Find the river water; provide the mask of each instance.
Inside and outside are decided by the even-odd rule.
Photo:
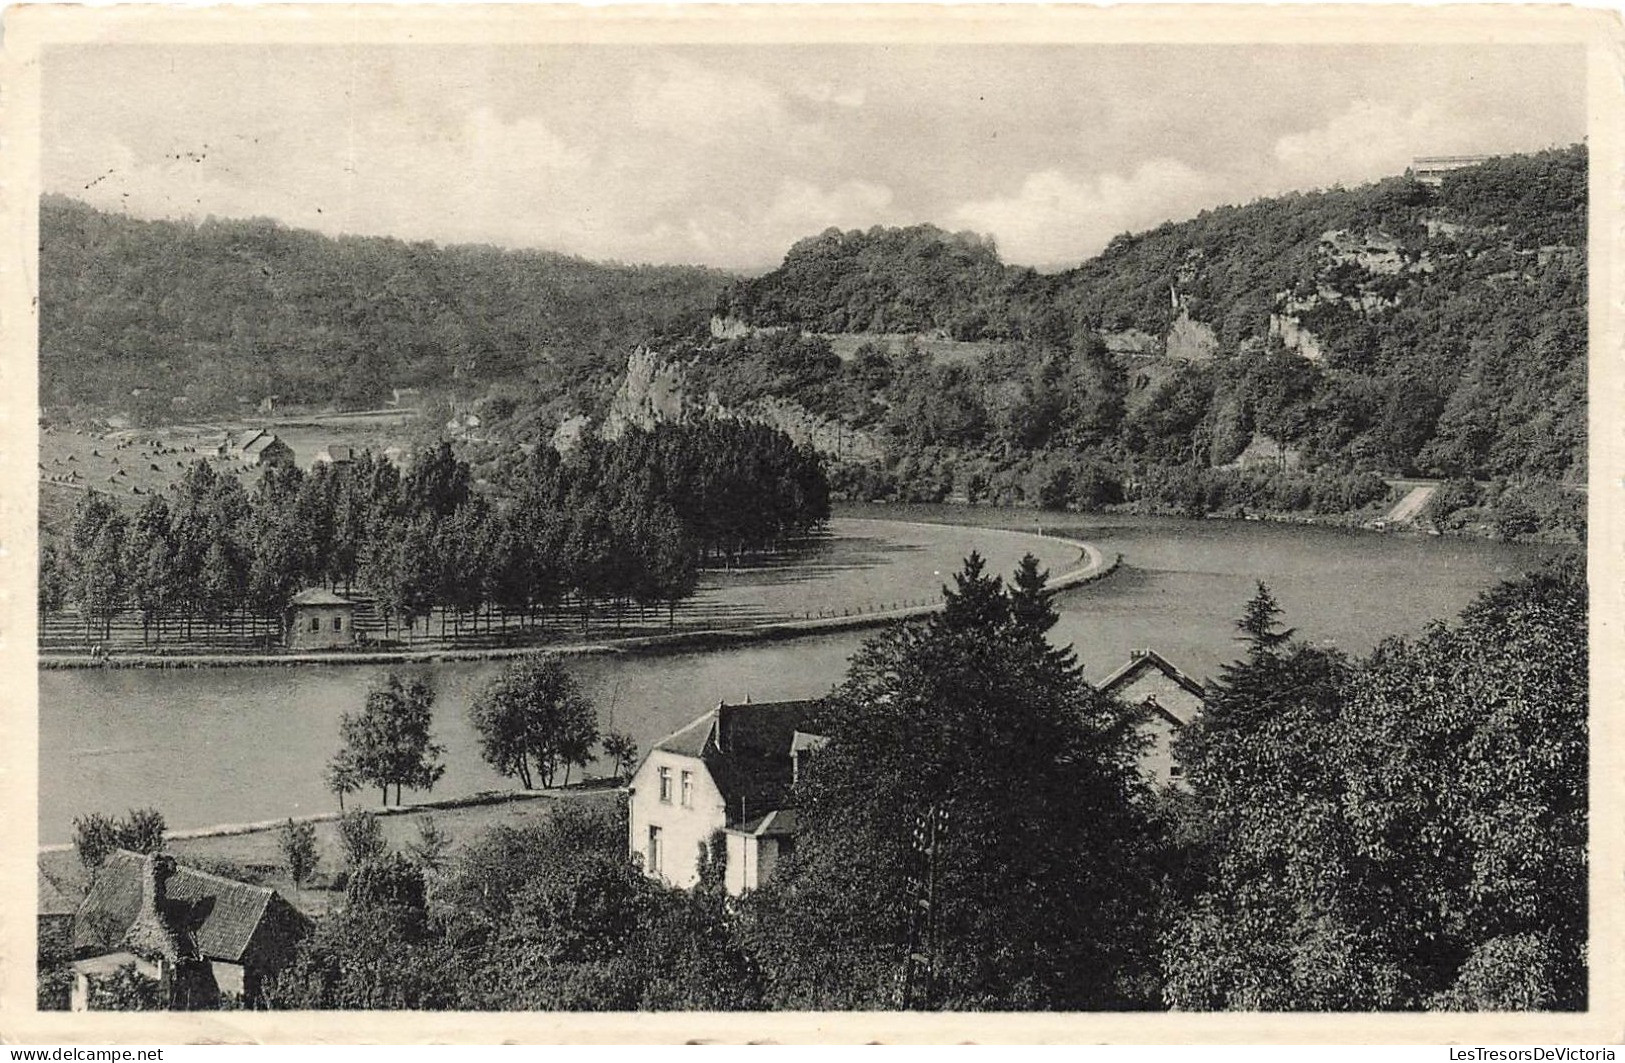
[[[1089,516],[951,507],[848,508],[846,515],[912,522],[954,522],[957,527],[835,522],[836,538],[862,539],[864,562],[853,567],[810,564],[806,588],[820,603],[889,601],[931,594],[969,548],[980,549],[1003,572],[1029,547],[1056,573],[1070,566],[1076,555],[1056,542],[993,529],[1026,529],[1081,539],[1124,557],[1124,567],[1107,579],[1062,595],[1054,641],[1074,644],[1089,678],[1099,680],[1124,662],[1133,648],[1151,647],[1200,680],[1238,653],[1233,620],[1263,578],[1302,638],[1362,654],[1388,634],[1415,635],[1430,619],[1451,617],[1485,588],[1539,562],[1539,551],[1504,544],[1245,522]],[[331,811],[335,801],[322,785],[322,769],[337,746],[338,716],[358,705],[379,667],[323,666],[299,668],[43,671],[39,673],[40,842],[67,841],[74,815],[155,805],[174,829]],[[822,695],[842,677],[849,657],[869,633],[849,632],[703,653],[580,658],[570,664],[598,705],[601,725],[631,731],[642,749],[723,699],[761,701]],[[446,797],[511,786],[482,763],[465,711],[471,695],[501,667],[494,662],[436,664],[436,739],[446,747],[447,772],[432,796]],[[779,615],[799,581],[780,569],[764,575],[762,593]],[[728,596],[738,595],[742,575],[726,576]]]

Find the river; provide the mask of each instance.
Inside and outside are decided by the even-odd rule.
[[[1206,678],[1238,652],[1233,621],[1261,578],[1268,583],[1301,638],[1362,654],[1388,634],[1415,635],[1433,618],[1449,618],[1487,587],[1539,562],[1540,550],[1495,543],[1244,522],[1060,514],[938,507],[847,507],[845,516],[959,525],[951,528],[835,522],[837,538],[863,538],[867,563],[846,569],[822,563],[806,575],[819,602],[855,601],[886,601],[929,594],[967,548],[980,548],[1004,571],[1029,546],[1057,573],[1076,555],[1056,542],[992,531],[1019,527],[1084,540],[1125,558],[1123,567],[1104,581],[1061,595],[1054,641],[1074,644],[1089,678],[1099,681],[1139,647],[1154,648],[1196,678]],[[377,667],[319,666],[299,668],[43,671],[39,672],[40,842],[67,841],[74,815],[155,805],[174,829],[330,811],[335,805],[320,777],[337,744],[338,715],[357,706]],[[724,699],[761,701],[822,695],[841,678],[851,654],[870,633],[849,632],[700,653],[580,658],[571,664],[599,707],[601,724],[632,732],[642,748]],[[432,796],[448,797],[512,785],[483,765],[465,713],[469,698],[501,665],[473,662],[436,665],[436,739],[446,747],[447,772]],[[763,594],[777,596],[800,581],[779,569],[765,577]],[[729,595],[740,593],[738,573],[727,576]]]

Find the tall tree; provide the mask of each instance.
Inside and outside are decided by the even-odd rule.
[[[340,731],[343,744],[340,755],[363,781],[380,787],[386,805],[390,785],[396,786],[396,803],[400,804],[402,787],[429,791],[446,770],[440,760],[445,748],[431,740],[431,725],[435,690],[425,675],[414,675],[403,680],[397,673],[389,672],[370,687],[361,711],[342,714]]]
[[[1011,598],[974,556],[957,576],[942,615],[898,627],[867,642],[813,725],[830,741],[808,759],[796,791],[800,827],[795,858],[746,905],[746,933],[766,974],[770,1001],[785,1007],[895,1007],[910,952],[930,954],[916,969],[914,1006],[968,1009],[1107,1008],[1149,1003],[1154,877],[1148,863],[1154,836],[1142,784],[1132,768],[1122,708],[1100,697],[1065,663],[1011,619]],[[916,831],[936,825],[934,853],[921,853]],[[930,882],[933,904],[928,931],[919,907]]]
[[[528,659],[508,665],[476,695],[469,706],[470,719],[479,735],[482,755],[491,766],[505,776],[516,777],[527,790],[539,779],[543,787],[553,787],[558,771],[589,764],[598,738],[596,711],[575,680],[554,657]]]

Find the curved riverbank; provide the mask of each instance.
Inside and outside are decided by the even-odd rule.
[[[940,600],[915,605],[866,611],[859,607],[841,613],[771,621],[737,628],[703,628],[659,634],[561,644],[537,644],[528,646],[344,652],[262,654],[228,653],[176,655],[125,653],[99,658],[84,654],[39,656],[38,665],[41,670],[102,669],[184,669],[335,665],[405,665],[447,662],[497,661],[541,655],[572,657],[610,655],[653,655],[688,652],[872,628],[932,614],[943,608]],[[1118,554],[1109,559],[1097,546],[1077,540],[1002,529],[1078,550],[1078,565],[1049,580],[1048,592],[1055,595],[1103,579],[1116,570],[1123,558]],[[867,521],[913,527],[933,527],[928,521]]]

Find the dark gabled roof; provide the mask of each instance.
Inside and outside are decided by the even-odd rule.
[[[730,827],[785,806],[794,776],[792,752],[799,731],[806,737],[803,728],[818,702],[811,700],[731,705],[724,702],[654,745],[653,749],[702,759],[725,801],[726,823]]]
[[[1102,693],[1112,694],[1121,687],[1130,683],[1148,669],[1154,667],[1198,698],[1206,699],[1206,690],[1201,685],[1174,666],[1154,650],[1147,649],[1135,651],[1128,662],[1105,680],[1099,687]]]
[[[716,719],[716,709],[707,711],[680,729],[655,744],[654,749],[700,759],[711,738]]]
[[[166,922],[190,939],[199,957],[242,964],[268,920],[296,923],[301,931],[309,922],[271,888],[252,885],[178,865],[166,883]],[[76,950],[103,944],[98,938],[109,922],[128,929],[140,915],[145,858],[135,852],[115,851],[97,872],[89,892],[79,910],[74,943]]]
[[[1100,685],[1099,690],[1106,695],[1115,695],[1151,669],[1158,670],[1182,688],[1203,702],[1208,695],[1204,687],[1174,666],[1153,649],[1135,650],[1129,661],[1110,676]],[[1152,701],[1152,705],[1176,725],[1183,726],[1191,721],[1180,718],[1166,708]]]
[[[272,446],[281,442],[274,434],[263,433],[245,444],[240,448],[245,455],[256,456]]]

